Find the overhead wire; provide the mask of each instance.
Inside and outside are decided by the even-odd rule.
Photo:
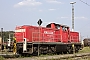
[[[88,3],[81,0],[80,0],[81,2],[89,6],[90,6]]]

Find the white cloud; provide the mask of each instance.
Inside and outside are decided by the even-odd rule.
[[[56,0],[47,0],[48,3],[57,3],[55,4],[59,3],[58,4],[62,3]]]
[[[14,5],[14,7],[18,7],[25,6],[37,6],[43,4],[41,2],[37,2],[34,0],[24,0]]]
[[[79,17],[74,17],[75,20],[86,20],[89,19],[83,16]],[[56,19],[67,19],[72,20],[72,17],[59,17]]]
[[[57,17],[57,19],[69,19],[69,17]]]
[[[53,11],[57,9],[48,9],[49,11]]]
[[[70,18],[68,17],[60,17],[63,19]]]
[[[75,17],[75,19],[77,19],[82,20],[80,19],[84,20],[86,20],[89,19],[83,16],[81,17]]]

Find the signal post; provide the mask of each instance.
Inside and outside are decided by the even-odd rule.
[[[40,18],[37,23],[38,23],[39,27],[39,38],[38,49],[38,57],[40,53],[39,47],[41,46],[39,46],[40,40],[40,27],[42,23],[42,20]]]

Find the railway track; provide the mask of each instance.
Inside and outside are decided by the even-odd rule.
[[[4,57],[5,58],[17,58],[21,55],[17,54],[12,54],[8,53],[10,54],[0,54],[0,56]]]
[[[67,59],[77,60],[81,58],[85,58],[83,59],[90,57],[90,53],[82,53],[80,54],[70,54],[58,55],[51,55],[53,56],[48,55],[36,56],[27,57],[21,58],[23,57],[18,58],[14,58],[14,59],[10,57],[11,58],[7,57],[9,58],[5,60],[50,60],[54,59],[55,60],[59,60],[60,58],[60,60],[64,59],[62,60]],[[14,57],[15,57],[15,56],[14,55]]]

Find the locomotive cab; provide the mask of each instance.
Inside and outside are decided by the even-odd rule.
[[[60,35],[59,39],[60,37],[60,42],[66,43],[71,42],[70,37],[70,30],[68,26],[66,25],[59,24],[53,23],[51,23],[47,25],[46,28],[50,28],[55,30],[56,33],[57,31],[59,32],[55,34]]]
[[[46,25],[46,28],[58,29],[60,29],[60,27],[61,27],[63,31],[68,31],[69,30],[69,26],[60,24],[53,23],[49,23],[51,24]]]

